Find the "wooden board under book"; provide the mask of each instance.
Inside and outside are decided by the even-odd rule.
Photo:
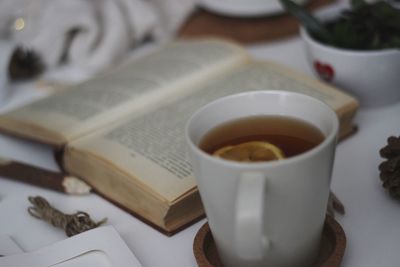
[[[353,129],[353,119],[358,107],[357,100],[334,87],[275,63],[251,60],[245,50],[233,43],[214,39],[170,43],[155,53],[79,85],[4,114],[0,115],[0,132],[49,144],[55,147],[65,170],[69,173],[82,179],[92,186],[96,192],[164,233],[171,234],[176,232],[204,216],[201,202],[186,151],[184,136],[184,126],[191,114],[200,107],[217,98],[246,91],[269,90],[285,90],[299,92],[319,98],[334,109],[340,121],[340,136],[347,136]]]
[[[223,16],[200,8],[189,17],[179,31],[179,36],[189,38],[195,38],[209,36],[221,37],[236,41],[240,43],[247,44],[258,42],[269,41],[290,37],[298,33],[299,23],[294,17],[286,13],[270,15],[268,16],[248,17],[244,18]],[[335,2],[335,0],[310,0],[306,7],[310,10],[314,10],[326,6]]]

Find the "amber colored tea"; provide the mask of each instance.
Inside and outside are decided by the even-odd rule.
[[[212,155],[216,155],[229,160],[242,161],[266,161],[285,158],[292,157],[305,152],[313,148],[319,144],[324,140],[324,135],[317,127],[305,121],[295,118],[283,116],[277,116],[263,115],[243,118],[235,120],[222,124],[215,128],[210,130],[201,140],[199,146],[202,150]]]

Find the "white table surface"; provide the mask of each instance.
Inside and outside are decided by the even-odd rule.
[[[371,109],[361,108],[355,120],[359,128],[358,133],[338,144],[332,180],[332,189],[345,205],[346,215],[336,217],[347,235],[347,246],[342,266],[347,267],[388,267],[399,266],[400,258],[400,202],[389,197],[382,187],[379,178],[378,164],[382,161],[377,151],[386,144],[387,136],[399,134],[400,103],[394,105]],[[108,217],[108,223],[114,226],[140,261],[144,267],[173,266],[182,267],[197,266],[192,249],[194,237],[199,228],[204,224],[205,219],[171,237],[166,237],[135,218],[114,206],[95,194],[84,196],[69,196],[40,188],[6,180],[0,178],[0,234],[10,235],[27,252],[66,238],[63,232],[41,221],[31,217],[26,211],[28,204],[27,196],[41,195],[45,197],[56,207],[67,213],[72,213],[78,210],[88,211],[96,221]],[[297,37],[273,43],[260,44],[249,47],[249,51],[255,58],[274,60],[311,75],[311,72],[306,62],[300,39]],[[57,169],[50,150],[44,146],[0,135],[0,155],[20,160],[51,169]],[[5,110],[43,95],[30,84],[15,87],[7,105],[3,106],[0,110]],[[0,51],[7,51],[3,44]],[[4,57],[0,56],[0,61],[4,61]]]

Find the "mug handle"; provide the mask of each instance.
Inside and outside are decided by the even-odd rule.
[[[264,206],[266,189],[266,178],[262,172],[246,172],[241,174],[238,186],[238,195],[236,204],[235,233],[235,240],[236,252],[241,259],[254,260],[261,259],[265,251],[269,249],[270,243],[263,229],[263,222],[264,214],[263,210]]]

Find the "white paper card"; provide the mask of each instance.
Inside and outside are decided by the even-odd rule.
[[[75,267],[86,266],[105,267],[111,267],[113,266],[110,260],[107,255],[100,251],[91,251],[80,256],[58,264],[52,266],[57,267]]]
[[[23,252],[22,250],[15,242],[10,236],[6,235],[0,235],[0,255],[5,256],[21,253]]]
[[[105,226],[91,230],[56,243],[33,252],[26,253],[4,257],[0,257],[0,267],[48,267],[52,266],[63,267],[84,267],[88,266],[105,267],[141,267],[140,263],[121,238],[115,229],[111,226]]]

